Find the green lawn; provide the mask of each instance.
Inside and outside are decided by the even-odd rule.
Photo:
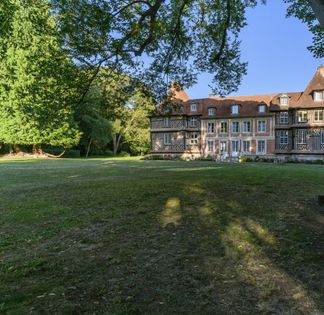
[[[140,161],[136,159],[119,159],[63,160],[0,160],[0,312],[11,314],[272,314],[324,314],[324,244],[323,240],[324,210],[316,204],[317,195],[324,192],[324,167],[315,165],[229,164],[217,164],[212,162]]]

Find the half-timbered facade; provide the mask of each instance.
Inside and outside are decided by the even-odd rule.
[[[324,67],[320,66],[304,92],[285,93],[249,96],[219,98],[211,96],[207,98],[190,100],[184,91],[177,92],[174,98],[182,103],[181,109],[168,114],[159,113],[151,116],[151,153],[167,156],[186,156],[190,157],[213,156],[219,155],[231,157],[244,155],[249,156],[262,156],[271,157],[275,155],[286,156],[309,156],[324,157]]]

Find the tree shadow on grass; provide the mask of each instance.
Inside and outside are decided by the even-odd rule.
[[[323,272],[322,265],[323,249],[320,244],[323,240],[321,225],[317,226],[317,232],[306,222],[321,215],[299,202],[293,205],[283,203],[283,207],[274,209],[264,209],[272,212],[271,214],[248,210],[249,205],[228,196],[227,201],[221,198],[203,203],[200,207],[181,205],[181,197],[172,197],[167,199],[160,218],[161,225],[164,229],[163,235],[172,239],[161,239],[158,255],[162,256],[157,261],[158,265],[154,263],[137,279],[138,283],[150,283],[149,287],[143,284],[144,291],[135,294],[134,303],[141,311],[157,309],[162,312],[170,312],[179,313],[187,311],[194,313],[203,313],[250,314],[255,313],[284,314],[320,314],[324,312],[322,297],[323,292],[322,283]],[[196,187],[186,187],[185,191],[204,195],[204,190]],[[144,249],[143,257],[147,256]],[[292,208],[287,212],[287,206]],[[140,308],[143,303],[146,308]]]
[[[323,255],[323,217],[313,201],[294,198],[297,194],[295,190],[285,195],[281,194],[287,183],[280,177],[272,179],[276,187],[267,184],[267,179],[243,176],[238,181],[233,174],[228,176],[229,181],[204,173],[207,179],[189,177],[175,182],[168,180],[158,187],[147,186],[148,191],[136,190],[140,201],[126,208],[118,215],[106,217],[98,215],[93,222],[52,238],[36,248],[34,253],[28,256],[23,266],[13,270],[19,277],[19,295],[9,303],[19,305],[24,312],[32,307],[36,313],[50,313],[53,309],[58,313],[164,314],[320,314],[324,312],[322,283],[323,275],[322,261]],[[13,293],[17,286],[17,277],[11,276],[9,265],[7,280]],[[123,200],[119,201],[120,207],[130,204]],[[38,256],[42,264],[34,264]]]

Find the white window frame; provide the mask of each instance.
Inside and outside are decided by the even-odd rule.
[[[279,117],[280,124],[288,124],[289,122],[289,115],[287,111],[283,112],[280,112]]]
[[[163,120],[163,125],[165,128],[169,128],[170,126],[170,117],[164,117]]]
[[[297,137],[297,144],[307,144],[307,131],[305,130],[298,130]]]
[[[207,143],[207,152],[210,153],[214,152],[214,141],[208,140]]]
[[[266,121],[264,120],[258,120],[257,123],[257,127],[258,133],[265,133],[266,131]],[[264,126],[261,128],[259,127]]]
[[[322,91],[314,91],[314,101],[316,102],[320,102],[324,101],[324,90],[320,90]]]
[[[197,121],[198,123],[197,117],[190,117],[189,124],[190,127],[192,128],[196,128],[198,124]]]
[[[198,104],[194,103],[190,105],[190,111],[193,112],[197,112],[197,105]]]
[[[232,105],[231,108],[231,114],[234,115],[238,115],[239,113],[239,105]]]
[[[249,140],[243,140],[242,143],[242,151],[245,153],[250,153],[251,151],[251,141]],[[245,149],[247,143],[248,145],[248,150]]]
[[[221,152],[227,152],[228,150],[228,146],[227,141],[220,141],[220,145],[219,150]],[[223,147],[223,146],[225,146],[224,150]]]
[[[213,134],[215,131],[215,124],[212,122],[208,122],[207,125],[207,133],[209,134]]]
[[[282,96],[280,98],[280,105],[284,105],[285,106],[289,105],[289,97],[286,95]]]
[[[215,109],[213,108],[208,108],[208,116],[214,116]]]
[[[279,137],[280,141],[279,139],[280,144],[287,144],[289,143],[288,136],[288,131],[286,130],[280,130],[279,135]]]
[[[306,123],[308,120],[308,111],[306,110],[301,110],[297,111],[297,119],[298,123]]]
[[[231,143],[231,152],[234,153],[234,152],[236,153],[240,152],[240,141],[238,140],[232,140]]]
[[[190,143],[194,145],[198,144],[198,133],[191,133],[190,142]]]
[[[323,109],[319,109],[321,110],[315,110],[314,113],[314,121],[317,122],[323,121],[323,115],[324,117]]]
[[[258,107],[258,112],[261,113],[265,113],[266,109],[266,105],[264,104],[259,104]],[[264,110],[261,110],[262,109]]]
[[[238,121],[233,121],[232,124],[232,133],[239,133],[240,131],[240,125]],[[235,125],[235,129],[234,131],[234,127]]]
[[[266,154],[267,148],[267,144],[266,140],[260,140],[262,139],[258,140],[257,139],[256,148],[257,154]],[[259,148],[259,143],[263,143],[262,142],[264,143],[264,151],[260,151]]]
[[[228,122],[224,121],[223,120],[220,124],[220,133],[228,133]],[[224,131],[222,130],[227,129]],[[225,128],[222,127],[225,126]]]
[[[243,121],[243,133],[250,133],[251,131],[251,121]],[[248,125],[248,129],[247,127]]]
[[[171,145],[172,143],[172,137],[171,133],[164,133],[164,137],[163,142],[164,140],[164,145]]]

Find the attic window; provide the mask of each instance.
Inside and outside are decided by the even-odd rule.
[[[320,90],[322,91],[314,91],[314,101],[324,101],[324,90]]]
[[[280,105],[288,105],[289,103],[289,97],[286,95],[284,95],[280,97]]]
[[[258,108],[258,112],[261,113],[265,113],[265,105],[263,104],[259,104]]]
[[[192,111],[190,112],[196,112],[197,110],[197,104],[191,104],[190,110]]]
[[[234,114],[239,114],[239,105],[232,105],[231,109],[231,113]]]
[[[208,108],[208,116],[214,116],[214,108]]]

